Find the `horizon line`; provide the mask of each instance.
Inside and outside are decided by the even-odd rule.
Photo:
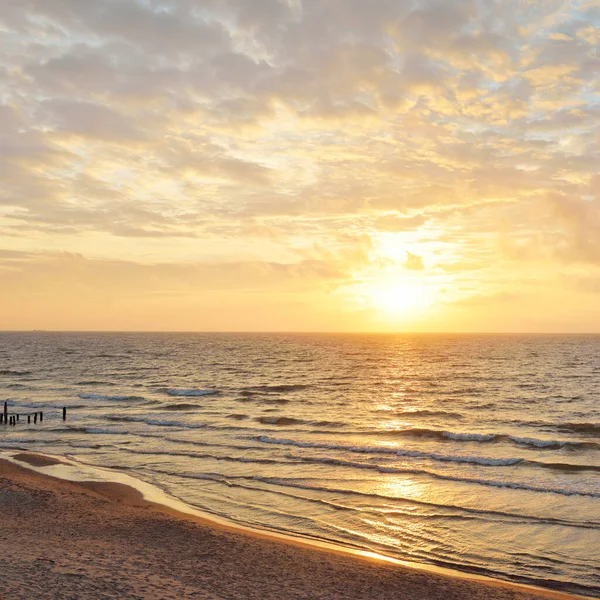
[[[255,334],[266,335],[270,334],[305,335],[494,335],[498,336],[505,335],[555,336],[564,335],[600,335],[600,331],[583,332],[579,331],[550,331],[546,332],[534,331],[507,331],[503,332],[493,331],[361,331],[328,330],[323,331],[309,330],[188,330],[145,330],[105,329],[75,329],[71,330],[55,329],[0,329],[0,333],[103,333],[110,334],[114,333],[129,334]]]

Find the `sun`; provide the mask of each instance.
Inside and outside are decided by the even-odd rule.
[[[386,282],[378,284],[373,284],[366,292],[367,298],[372,307],[379,311],[391,316],[399,316],[415,314],[428,307],[433,303],[433,296],[431,290],[422,284],[412,281],[396,281],[394,282]]]

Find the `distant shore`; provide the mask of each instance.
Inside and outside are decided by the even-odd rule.
[[[413,569],[275,539],[261,534],[254,535],[180,513],[169,508],[146,501],[137,490],[117,483],[73,483],[43,475],[26,468],[26,462],[40,467],[56,464],[53,458],[15,451],[14,455],[24,466],[0,459],[0,510],[2,517],[0,536],[3,576],[0,580],[0,597],[4,599],[41,600],[48,598],[77,598],[81,600],[102,598],[157,599],[205,598],[274,599],[318,598],[325,599],[454,599],[529,600],[547,598],[577,598],[570,595],[498,582],[482,582],[467,577],[449,576],[432,571]]]

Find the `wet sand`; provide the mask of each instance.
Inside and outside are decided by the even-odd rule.
[[[250,534],[181,513],[145,500],[137,490],[118,483],[74,483],[56,479],[0,459],[0,559],[1,563],[0,596],[3,600],[86,599],[296,599],[459,600],[529,600],[547,598],[577,598],[568,595],[493,582],[488,583],[466,578],[399,566],[271,538],[266,534]],[[38,466],[48,466],[57,462],[50,457],[22,453],[12,456],[22,462]]]

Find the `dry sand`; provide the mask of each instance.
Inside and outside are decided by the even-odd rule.
[[[453,600],[457,599],[516,600],[575,597],[550,592],[545,593],[500,583],[486,583],[388,564],[245,533],[181,514],[144,500],[139,492],[123,485],[104,483],[72,483],[45,476],[0,459],[0,596],[1,600],[88,599],[299,599]],[[39,466],[51,464],[46,457],[20,454],[18,460]]]

